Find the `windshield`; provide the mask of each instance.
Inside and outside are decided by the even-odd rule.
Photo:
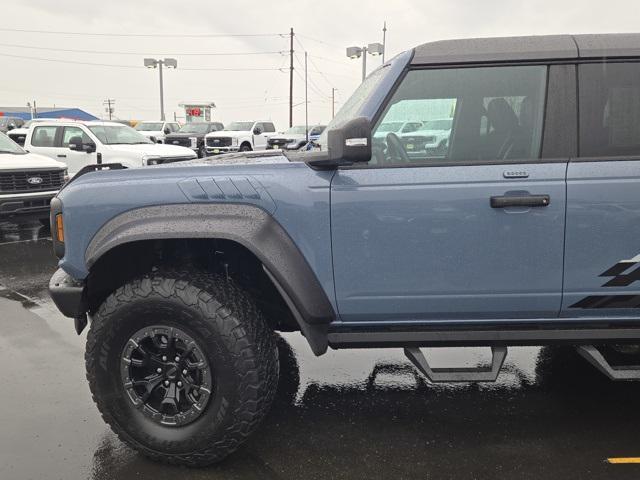
[[[381,81],[390,70],[387,68],[379,68],[367,77],[340,109],[332,121],[327,126],[316,143],[323,149],[327,144],[327,136],[329,131],[333,129],[338,128],[359,115],[361,109],[371,94],[377,87]]]
[[[232,131],[250,131],[253,125],[253,122],[232,122],[232,123],[228,125],[225,129],[225,130]]]
[[[302,135],[306,134],[306,127],[304,126],[295,126],[290,128],[284,133],[289,134],[302,134]]]
[[[107,145],[120,144],[145,144],[154,143],[130,127],[122,125],[95,125],[88,128],[95,134],[102,143]]]
[[[204,134],[208,133],[209,129],[209,125],[205,123],[192,123],[183,126],[179,131],[179,133],[193,133]]]
[[[377,131],[380,133],[385,132],[397,132],[402,128],[403,124],[403,122],[386,122],[382,124],[381,124]]]
[[[435,120],[424,122],[422,129],[427,130],[450,130],[452,126],[452,119],[446,119],[442,120]]]
[[[26,152],[12,140],[7,136],[3,133],[0,132],[0,154],[6,153],[15,154],[25,154]]]
[[[140,131],[161,131],[162,129],[163,123],[159,122],[141,122],[136,125],[135,130]]]

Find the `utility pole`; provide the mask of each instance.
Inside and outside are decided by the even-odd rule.
[[[103,105],[107,106],[106,110],[108,114],[110,122],[112,119],[112,115],[114,112],[114,107],[111,106],[116,104],[114,99],[107,99],[103,101]]]
[[[386,47],[386,33],[387,29],[386,25],[386,21],[385,20],[383,27],[383,44],[382,57],[382,61],[383,65],[385,63]]]
[[[165,121],[164,103],[163,86],[163,66],[166,66],[168,68],[177,68],[177,60],[173,58],[158,59],[148,58],[144,58],[144,66],[148,68],[159,68],[160,94],[160,106],[161,120]]]
[[[335,88],[332,88],[332,118],[336,117],[335,116]]]
[[[160,105],[161,121],[165,121],[164,101],[163,86],[163,61],[159,61],[158,64],[159,71],[160,91]]]
[[[305,50],[305,62],[304,67],[305,65],[305,122],[306,140],[307,144],[309,141],[309,136],[308,113],[308,77],[307,60],[308,54]]]
[[[290,64],[289,101],[289,127],[293,127],[293,83],[294,61],[294,51],[293,47],[294,37],[294,31],[292,27],[290,30]]]

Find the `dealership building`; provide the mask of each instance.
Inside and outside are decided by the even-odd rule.
[[[77,120],[98,120],[98,117],[78,108],[70,108],[60,107],[46,108],[38,107],[34,115],[32,111],[29,107],[0,107],[0,117],[5,116],[18,117],[27,120],[34,118],[61,118]]]

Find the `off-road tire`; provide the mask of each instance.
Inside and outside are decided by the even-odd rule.
[[[246,143],[244,143],[240,146],[239,151],[241,152],[245,152],[252,151],[252,147],[248,144]]]
[[[124,284],[107,298],[94,316],[87,338],[85,358],[88,379],[93,398],[105,421],[122,441],[154,460],[190,466],[203,466],[218,462],[236,450],[256,428],[269,409],[277,388],[279,368],[275,334],[269,329],[251,297],[231,280],[210,274],[187,272],[156,271]],[[213,390],[203,413],[190,423],[180,426],[163,426],[137,410],[126,393],[120,372],[121,353],[128,339],[141,328],[158,324],[178,327],[196,341],[208,360],[213,378]]]

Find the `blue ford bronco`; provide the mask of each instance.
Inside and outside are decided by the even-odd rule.
[[[50,294],[63,314],[74,319],[79,334],[90,320],[85,359],[90,389],[104,419],[123,440],[151,458],[186,465],[208,465],[229,455],[251,434],[270,407],[280,374],[274,331],[301,331],[316,356],[330,348],[402,348],[418,370],[434,381],[493,381],[498,375],[509,346],[562,344],[575,345],[583,356],[612,379],[638,379],[638,369],[610,364],[606,351],[640,342],[640,33],[455,40],[425,44],[401,54],[369,75],[319,139],[320,151],[243,153],[143,169],[123,169],[118,165],[99,165],[79,173],[51,203],[52,237],[60,268],[50,281]],[[490,366],[464,369],[431,368],[420,347],[487,346],[493,350]],[[386,128],[392,123],[416,123],[408,135]],[[437,130],[439,148],[434,148],[434,119],[447,126]]]

